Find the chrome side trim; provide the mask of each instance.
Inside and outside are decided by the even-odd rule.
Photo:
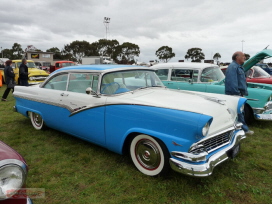
[[[233,143],[229,146],[211,156],[207,161],[206,163],[202,164],[192,164],[172,158],[169,159],[170,165],[173,170],[186,175],[197,177],[203,177],[211,175],[213,171],[214,167],[215,167],[226,160],[229,159],[227,152],[240,143],[241,140],[246,138],[245,134],[243,130],[240,130],[235,134]],[[183,152],[180,153],[183,154]]]

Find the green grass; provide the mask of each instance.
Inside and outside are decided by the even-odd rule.
[[[0,139],[19,152],[26,160],[29,166],[29,171],[27,182],[27,188],[45,188],[47,198],[34,200],[34,204],[57,203],[76,203],[80,204],[93,203],[115,203],[122,204],[137,203],[194,204],[238,204],[242,203],[251,204],[259,203],[264,204],[272,203],[272,161],[271,141],[272,137],[271,122],[257,122],[249,127],[256,132],[253,136],[249,136],[243,141],[241,151],[235,159],[227,161],[216,167],[212,175],[205,178],[193,178],[171,171],[168,177],[148,177],[137,171],[129,157],[116,154],[105,149],[63,133],[50,129],[43,131],[38,131],[33,128],[29,119],[17,113],[13,112],[12,107],[16,103],[11,93],[7,102],[0,102]],[[0,90],[0,97],[4,93],[4,86]]]

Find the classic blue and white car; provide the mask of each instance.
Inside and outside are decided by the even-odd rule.
[[[75,136],[104,147],[114,152],[121,154],[129,153],[134,164],[144,175],[154,176],[166,173],[170,166],[176,171],[190,176],[206,176],[211,175],[214,167],[226,160],[235,156],[240,151],[240,141],[245,138],[245,134],[241,127],[241,123],[237,123],[237,114],[242,112],[246,99],[238,97],[187,91],[179,91],[166,88],[152,69],[144,67],[121,65],[87,65],[59,69],[50,75],[42,84],[29,87],[16,86],[14,94],[16,101],[15,110],[27,117],[30,117],[33,127],[39,130],[46,126]]]

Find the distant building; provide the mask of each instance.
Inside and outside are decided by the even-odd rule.
[[[50,64],[54,64],[53,56],[54,54],[53,52],[49,52],[37,51],[26,51],[25,54],[27,60],[33,60],[35,62],[50,62]]]
[[[0,58],[0,65],[2,65],[8,60],[10,59],[6,58]]]

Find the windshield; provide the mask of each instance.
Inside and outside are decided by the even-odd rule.
[[[270,67],[266,64],[256,64],[256,66],[258,66],[264,69],[267,68],[268,68]]]
[[[270,77],[270,75],[265,71],[261,68],[257,66],[252,67],[251,69],[246,72],[246,76],[249,77],[257,78],[260,77]],[[253,77],[252,74],[252,70],[253,72]]]
[[[28,68],[36,68],[36,66],[34,62],[27,62],[27,64],[26,64]],[[22,63],[20,62],[19,62],[17,64],[19,68]]]
[[[102,94],[106,94],[110,95],[115,94],[127,92],[142,88],[159,86],[164,87],[163,83],[160,80],[154,71],[136,70],[135,71],[131,71],[115,72],[103,75],[100,91]]]
[[[74,66],[73,65],[75,64],[73,63],[65,62],[67,63],[62,63],[62,67]]]
[[[209,67],[207,68],[206,68],[202,71],[201,78],[200,77],[201,82],[218,82],[224,79],[225,77],[223,73],[219,67]]]

